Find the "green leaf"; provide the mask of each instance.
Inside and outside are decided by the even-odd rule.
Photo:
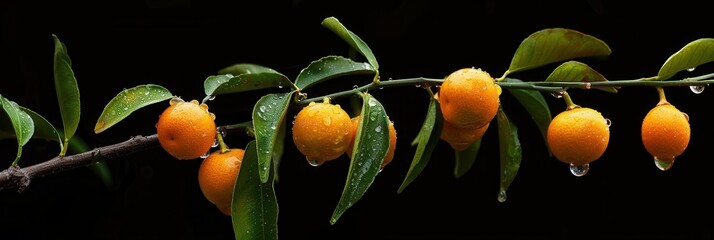
[[[52,35],[55,44],[54,63],[54,80],[59,106],[61,116],[63,124],[64,134],[65,132],[64,139],[65,143],[69,141],[74,134],[78,126],[80,119],[80,97],[77,82],[73,71],[71,67],[71,62],[67,53],[64,45],[55,34]]]
[[[389,120],[382,104],[376,99],[369,94],[364,94],[359,127],[356,132],[352,156],[348,174],[343,193],[331,218],[330,223],[335,224],[341,215],[349,208],[360,199],[370,186],[381,169],[381,164],[387,153],[389,146],[389,134],[384,134],[389,132]]]
[[[540,91],[535,90],[513,89],[509,88],[508,90],[527,111],[538,128],[543,138],[543,140],[547,149],[547,130],[552,119],[552,115],[547,103]],[[509,79],[509,81],[513,81],[515,79]],[[551,154],[549,150],[549,154]]]
[[[500,163],[500,188],[497,201],[502,202],[506,201],[506,191],[515,178],[519,169],[522,157],[522,151],[517,132],[517,128],[515,124],[511,122],[501,107],[497,114],[499,141]]]
[[[347,58],[336,56],[326,56],[314,61],[301,71],[295,80],[295,85],[299,88],[303,90],[322,81],[346,75],[355,74],[376,74],[376,70],[370,65],[366,63],[355,62]]]
[[[278,131],[285,122],[285,117],[291,98],[292,92],[287,93],[267,94],[259,99],[254,106],[252,119],[254,128],[258,155],[258,163],[261,182],[265,183],[268,179],[274,147],[275,147],[278,135]]]
[[[292,84],[286,76],[277,72],[258,72],[254,73],[247,73],[234,76],[230,74],[210,76],[204,81],[204,91],[207,96],[213,96],[225,94],[241,92],[276,87],[291,86]]]
[[[434,98],[430,98],[430,101],[425,119],[417,136],[417,147],[409,169],[405,178],[401,184],[397,192],[400,193],[412,182],[419,176],[429,161],[432,154],[440,139],[440,136],[443,124],[443,120],[438,102]]]
[[[546,82],[604,82],[608,81],[605,77],[598,72],[591,68],[587,65],[583,63],[575,61],[569,61],[564,63],[559,66],[547,77]],[[614,87],[593,87],[593,89],[603,90],[604,91],[613,93],[617,93],[618,90]]]
[[[574,30],[561,28],[551,28],[538,31],[532,34],[523,40],[515,52],[508,70],[504,73],[504,77],[511,73],[531,69],[552,63],[576,58],[587,57],[601,57],[611,55],[611,49],[606,43],[599,39],[589,35]]]
[[[93,132],[98,133],[102,132],[121,121],[135,111],[152,104],[157,103],[172,98],[173,96],[167,89],[161,86],[153,84],[146,84],[123,90],[123,91],[118,94],[106,105],[97,121]]]
[[[374,55],[371,50],[364,41],[351,31],[346,28],[337,18],[333,17],[327,17],[322,21],[321,25],[326,28],[330,30],[341,38],[349,45],[354,49],[361,53],[368,61],[373,67],[376,71],[379,67],[378,63]]]
[[[714,61],[714,38],[702,38],[691,42],[686,45],[667,59],[660,69],[657,76],[657,80],[666,80],[683,70],[691,70],[700,65]]]
[[[268,72],[275,73],[279,73],[275,70],[261,65],[246,63],[238,63],[240,64],[235,64],[228,67],[222,69],[218,71],[218,74],[224,75],[229,74],[235,75],[248,74]]]
[[[58,142],[60,147],[60,152],[63,147],[63,143],[62,138],[60,134],[52,124],[46,119],[39,114],[27,108],[20,106],[20,109],[29,115],[32,120],[34,124],[34,133],[32,137],[35,138]]]
[[[280,126],[276,136],[275,141],[273,145],[272,157],[272,162],[274,174],[274,179],[277,183],[279,180],[279,168],[280,164],[284,151],[284,145],[287,125],[284,121]]]
[[[0,95],[0,103],[12,125],[14,130],[14,134],[17,140],[18,144],[18,148],[16,158],[13,163],[14,166],[20,158],[22,153],[22,148],[30,139],[34,133],[34,123],[29,115],[25,112],[21,110],[17,103],[6,98]]]
[[[454,174],[456,178],[459,178],[466,174],[472,167],[474,163],[481,145],[481,140],[478,140],[473,143],[466,149],[462,151],[455,151],[455,163]]]
[[[239,240],[245,239],[278,240],[277,224],[278,220],[278,206],[273,184],[272,173],[266,183],[261,182],[258,169],[258,159],[255,145],[255,141],[250,141],[246,147],[240,170],[233,191],[233,199],[231,209],[231,216],[235,239]]]

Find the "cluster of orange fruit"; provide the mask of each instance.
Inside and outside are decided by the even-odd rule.
[[[200,159],[214,146],[217,132],[215,122],[215,115],[208,111],[208,106],[204,103],[199,104],[197,100],[186,102],[177,97],[170,101],[171,105],[162,112],[156,125],[158,139],[162,148],[172,156],[180,160]],[[236,179],[239,173],[245,149],[233,148],[234,149],[216,150],[203,159],[198,171],[198,182],[201,191],[208,201],[215,205],[223,214],[231,216],[231,209],[232,195]]]
[[[466,68],[455,71],[446,77],[439,90],[434,96],[439,103],[444,121],[440,137],[457,151],[463,151],[482,137],[499,110],[501,89],[487,72],[473,68]],[[324,98],[322,102],[311,102],[299,111],[292,126],[292,138],[295,145],[311,165],[318,166],[327,161],[335,160],[344,154],[351,158],[361,116],[350,117],[338,104],[331,104],[329,98]],[[547,133],[547,143],[555,158],[572,166],[585,166],[603,155],[608,145],[610,136],[609,123],[599,111],[574,105],[556,115],[550,123]],[[195,100],[187,102],[175,97],[160,116],[156,126],[159,143],[171,156],[182,160],[197,159],[206,155],[214,145],[216,137],[215,115],[208,111],[208,106]],[[690,137],[689,117],[662,97],[660,102],[644,117],[641,131],[644,147],[664,169],[687,148]],[[239,148],[215,150],[202,161],[198,174],[199,185],[205,197],[226,215],[231,215],[232,193],[245,150]],[[390,121],[389,130],[389,147],[380,167],[384,168],[394,157],[397,137],[394,123]]]
[[[322,102],[311,102],[300,110],[296,116],[292,128],[292,135],[293,141],[298,150],[304,155],[309,163],[314,166],[321,166],[324,162],[335,160],[344,154],[351,158],[353,152],[354,142],[360,122],[360,115],[351,118],[346,111],[338,104],[331,104],[329,98],[324,98]],[[380,167],[383,168],[392,161],[396,147],[397,135],[394,127],[394,123],[390,121],[389,130],[389,147],[386,155],[382,162]]]

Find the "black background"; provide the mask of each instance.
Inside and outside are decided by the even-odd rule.
[[[602,39],[614,50],[608,60],[580,59],[612,81],[654,76],[661,65],[672,54],[693,40],[714,36],[707,5],[684,1],[629,3],[602,1],[543,2],[493,1],[235,1],[162,0],[128,1],[11,1],[0,1],[0,94],[47,117],[57,128],[61,126],[52,77],[53,33],[66,43],[81,93],[82,116],[77,135],[94,147],[117,143],[135,135],[153,135],[158,114],[168,105],[156,104],[142,109],[103,133],[93,134],[93,126],[106,103],[123,89],[146,83],[160,84],[184,99],[202,99],[204,78],[233,63],[248,62],[272,67],[292,79],[310,62],[326,55],[349,55],[347,44],[319,24],[325,17],[334,16],[370,46],[380,63],[381,79],[420,77],[440,78],[462,67],[479,67],[497,77],[506,70],[519,43],[531,33],[545,28],[560,27],[575,29]],[[647,87],[625,87],[615,94],[598,91],[570,90],[576,104],[597,109],[613,122],[609,148],[584,177],[571,176],[566,165],[548,156],[542,138],[523,108],[508,94],[501,95],[505,110],[518,126],[524,161],[504,203],[496,201],[499,183],[498,143],[496,127],[487,130],[478,159],[470,172],[457,180],[453,175],[453,153],[445,142],[440,143],[426,169],[403,193],[396,193],[408,170],[415,148],[409,145],[422,123],[429,97],[421,88],[401,87],[371,91],[385,107],[399,134],[395,160],[378,176],[367,193],[333,225],[328,222],[343,189],[349,162],[346,156],[317,168],[310,166],[288,140],[275,187],[279,206],[279,238],[289,239],[713,239],[710,142],[712,117],[708,113],[711,91],[695,95],[685,87],[667,88],[668,100],[689,115],[693,133],[689,147],[669,171],[659,171],[639,140],[641,119],[658,100],[655,89]],[[108,188],[86,167],[37,178],[22,194],[12,190],[0,190],[0,239],[233,239],[230,217],[224,216],[200,194],[196,173],[201,160],[179,161],[157,148],[108,161],[115,183]],[[221,96],[209,103],[219,125],[248,121],[253,103],[269,90]],[[46,160],[57,154],[56,144],[34,140],[24,147],[22,167]],[[369,80],[349,78],[310,88],[309,97],[344,90]],[[0,165],[4,170],[15,157],[15,141],[3,140]],[[523,80],[543,80],[556,65],[512,75]],[[225,138],[230,147],[242,147],[252,138],[233,133]],[[562,100],[545,95],[554,115],[565,108]],[[713,68],[705,64],[692,73],[682,72],[676,78],[709,73]],[[335,101],[352,112],[348,98]]]

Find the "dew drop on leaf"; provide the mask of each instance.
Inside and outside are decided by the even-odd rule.
[[[505,190],[504,189],[500,189],[499,194],[498,192],[497,200],[502,203],[506,201],[507,199],[507,195]]]

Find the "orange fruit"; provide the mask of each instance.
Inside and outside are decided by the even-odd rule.
[[[337,104],[331,104],[328,98],[324,98],[323,102],[312,102],[300,110],[296,116],[292,128],[292,135],[293,141],[299,151],[306,156],[308,162],[314,166],[318,166],[322,164],[326,161],[330,161],[336,159],[344,153],[350,142],[350,136],[352,124],[349,115]]]
[[[495,84],[495,80],[486,72],[479,69],[469,68],[465,68],[456,71],[447,76],[441,85],[438,98],[444,120],[459,128],[466,129],[477,129],[483,127],[495,117],[499,106],[499,101],[500,87]]]
[[[232,200],[232,195],[235,183],[240,170],[244,153],[244,149],[233,148],[226,152],[215,151],[202,161],[198,171],[198,181],[200,189],[207,200],[215,205],[226,215],[230,215],[230,208]]]
[[[215,140],[216,131],[215,116],[209,112],[207,104],[199,104],[197,100],[185,102],[177,98],[170,101],[171,105],[162,112],[156,125],[158,139],[161,147],[171,155],[180,160],[196,159],[205,154],[209,151]]]
[[[451,147],[457,151],[463,151],[469,147],[473,143],[482,138],[486,131],[490,123],[488,123],[484,126],[480,128],[476,129],[464,129],[456,127],[448,122],[443,122],[443,125],[441,133],[440,138],[450,144]]]
[[[396,147],[397,136],[395,128],[394,123],[390,121],[389,128],[389,147],[386,155],[381,164],[381,168],[383,168],[393,160],[394,154]],[[353,152],[354,142],[356,135],[357,130],[359,126],[360,120],[360,116],[356,116],[351,119],[352,124],[350,136],[351,136],[351,140],[346,151],[345,152],[347,156],[351,158]]]
[[[662,161],[672,163],[677,156],[682,154],[687,147],[689,142],[691,133],[688,116],[683,113],[670,103],[665,102],[659,104],[649,111],[643,120],[641,131],[641,136],[645,149],[656,159]]]
[[[575,165],[584,165],[596,160],[602,156],[608,146],[610,134],[609,127],[607,121],[600,112],[590,108],[581,107],[577,107],[572,109],[564,111],[555,116],[552,120],[547,131],[547,142],[553,154],[559,161]]]

